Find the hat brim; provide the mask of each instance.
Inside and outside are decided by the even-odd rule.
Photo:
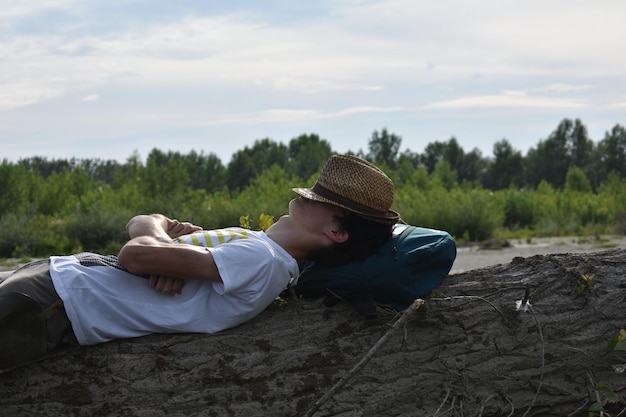
[[[393,210],[389,210],[385,213],[381,213],[380,215],[365,214],[357,209],[349,206],[329,199],[319,195],[309,188],[292,188],[293,192],[307,199],[319,202],[330,204],[347,210],[360,216],[373,221],[384,223],[395,224],[399,219],[399,213]]]

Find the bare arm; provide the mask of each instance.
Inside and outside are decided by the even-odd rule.
[[[130,238],[133,239],[142,236],[151,236],[157,239],[162,240],[165,242],[172,241],[166,232],[170,219],[160,214],[153,214],[149,215],[139,215],[134,217],[127,223],[126,228]]]
[[[201,279],[216,282],[222,282],[212,255],[206,248],[188,245],[165,242],[157,238],[149,236],[139,236],[126,243],[120,251],[118,256],[119,262],[131,272],[137,274],[149,274],[164,275],[173,277]]]
[[[141,236],[151,236],[161,240],[171,242],[171,239],[203,229],[188,222],[180,222],[174,219],[170,219],[163,215],[159,214],[152,214],[150,215],[139,215],[132,218],[128,223],[126,227],[128,233],[131,239]]]
[[[188,222],[182,223],[159,214],[134,216],[127,225],[127,230],[131,238],[122,248],[118,256],[120,263],[126,267],[130,272],[137,274],[150,274],[150,286],[160,292],[173,295],[181,292],[186,278],[203,279],[216,282],[222,282],[211,253],[202,248],[186,245],[175,244],[172,239],[179,236],[203,229]]]

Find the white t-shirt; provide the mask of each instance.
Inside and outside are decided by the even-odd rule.
[[[281,247],[263,233],[237,228],[212,231],[196,232],[194,237],[180,238],[181,243],[191,243],[209,247],[221,276],[223,283],[192,279],[187,280],[180,295],[173,296],[161,294],[150,287],[148,278],[127,273],[117,262],[117,257],[92,254],[80,254],[50,258],[50,272],[55,288],[62,300],[78,341],[82,345],[91,345],[119,338],[129,338],[154,333],[213,333],[236,326],[254,317],[263,311],[288,284],[290,280],[297,280],[298,263]],[[205,242],[185,241],[199,238]]]

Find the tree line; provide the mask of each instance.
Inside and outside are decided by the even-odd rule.
[[[211,228],[237,224],[241,215],[256,219],[261,213],[277,217],[286,211],[292,187],[312,184],[321,166],[334,152],[329,142],[314,134],[303,134],[284,144],[265,138],[233,154],[226,165],[215,154],[166,152],[153,148],[144,162],[136,152],[123,163],[111,160],[26,158],[13,163],[3,160],[0,171],[0,257],[35,256],[86,250],[115,252],[125,238],[124,224],[136,213],[159,212]],[[364,151],[349,152],[378,164],[393,179],[396,186],[395,207],[407,222],[449,230],[457,239],[477,241],[508,232],[551,235],[581,233],[626,232],[626,128],[616,124],[597,144],[590,138],[581,120],[564,119],[546,139],[542,139],[524,155],[504,139],[493,144],[493,155],[485,157],[477,148],[466,153],[454,136],[447,141],[429,143],[421,153],[401,149],[402,137],[385,129],[373,132]]]

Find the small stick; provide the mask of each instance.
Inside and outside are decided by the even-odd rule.
[[[486,399],[483,402],[482,400],[481,406],[478,417],[482,417],[482,414],[484,410],[486,403],[491,400],[494,396],[493,394]]]
[[[416,299],[403,313],[400,317],[370,349],[354,367],[342,378],[336,383],[319,399],[312,405],[305,415],[305,417],[310,417],[314,415],[317,410],[354,376],[366,365],[376,352],[390,337],[393,332],[405,324],[414,313],[425,303],[423,299]]]
[[[538,386],[534,396],[532,403],[528,407],[526,411],[522,417],[526,417],[526,416],[530,411],[533,405],[535,404],[541,389],[543,381],[545,369],[545,343],[540,323],[538,319],[535,311],[533,307],[529,304],[528,305],[533,315],[533,317],[538,328],[541,344],[541,372]]]
[[[434,417],[436,417],[439,413],[444,404],[447,402],[448,397],[450,393],[450,390],[448,389],[446,390],[446,394],[444,398],[444,399],[439,407],[435,412],[433,416]]]
[[[503,317],[504,321],[508,323],[508,321],[500,309],[497,307],[491,302],[485,298],[483,297],[477,296],[467,295],[465,296],[452,296],[440,298],[432,298],[429,300],[434,301],[448,301],[456,299],[477,299],[483,301],[487,303]]]

